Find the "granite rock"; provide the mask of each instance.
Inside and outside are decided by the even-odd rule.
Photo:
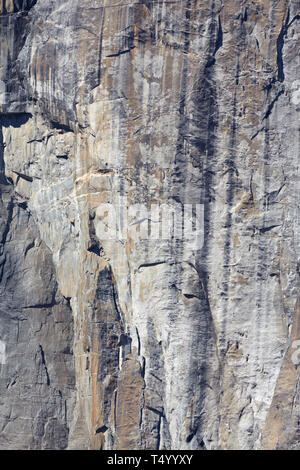
[[[300,235],[299,148],[300,89],[298,51],[300,36],[300,3],[296,0],[182,0],[176,1],[118,0],[1,0],[0,5],[0,184],[0,449],[300,449],[299,418],[300,311],[299,306]],[[158,213],[165,205],[179,212],[201,208],[200,238],[193,231],[177,237],[169,231],[169,219]],[[105,236],[105,208],[128,208],[128,223],[124,237]],[[142,236],[160,219],[165,236]]]

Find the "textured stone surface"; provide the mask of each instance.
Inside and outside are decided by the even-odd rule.
[[[300,25],[300,2],[295,0],[244,1],[194,0],[169,1],[133,0],[42,0],[32,1],[0,0],[0,342],[0,448],[23,449],[259,449],[300,448],[299,369],[294,343],[300,339],[299,304],[300,229],[299,206],[299,160],[300,66],[298,56]],[[204,204],[204,246],[187,239],[137,239],[130,230],[125,242],[101,239],[101,203],[117,204],[125,195],[129,203]]]

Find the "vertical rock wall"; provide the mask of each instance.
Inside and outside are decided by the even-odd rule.
[[[195,0],[161,1],[143,0],[39,0],[35,1],[1,0],[0,5],[0,329],[0,449],[260,449],[299,448],[299,371],[297,347],[300,339],[299,304],[299,160],[300,66],[299,62],[300,2],[295,0],[243,1]],[[145,229],[145,217],[130,212],[137,204],[203,208],[203,241],[193,237],[144,238],[136,235]],[[117,208],[124,202],[129,209],[129,228],[123,240],[103,238],[103,203]]]

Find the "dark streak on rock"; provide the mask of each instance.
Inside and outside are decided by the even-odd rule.
[[[137,46],[133,46],[125,50],[119,51],[116,53],[105,56],[108,58],[117,57],[124,54],[128,53]]]
[[[287,16],[285,21],[283,24],[277,39],[277,64],[278,76],[277,74],[278,81],[283,82],[285,78],[284,71],[282,52],[284,44],[284,37],[286,37],[288,28],[289,18],[289,7],[288,9]]]
[[[219,15],[218,22],[218,27],[216,43],[214,53],[213,55],[215,55],[220,48],[222,47],[223,43],[223,34],[221,20],[220,16]]]
[[[260,233],[264,233],[269,231],[273,229],[274,228],[281,226],[279,225],[273,225],[271,226],[270,226],[259,229],[260,231]]]
[[[153,267],[159,265],[167,263],[164,261],[157,261],[159,262],[147,263],[143,264],[138,267],[138,270],[142,268],[149,267]]]
[[[101,433],[105,433],[108,429],[108,427],[104,425],[96,429],[96,434]]]
[[[262,121],[269,118],[267,117],[271,116],[270,115],[276,102],[277,102],[279,98],[284,92],[284,90],[280,90],[277,94],[276,96],[269,105],[262,120]],[[252,139],[256,136],[259,131],[252,137]]]
[[[44,351],[41,345],[39,345],[41,355],[42,363],[44,367],[47,379],[47,385],[50,386],[50,379],[47,366],[46,364],[45,355]]]

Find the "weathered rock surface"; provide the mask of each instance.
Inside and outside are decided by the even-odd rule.
[[[127,0],[1,0],[0,11],[0,449],[300,449],[299,343],[300,335],[299,271],[300,267],[299,167],[300,67],[298,56],[300,40],[300,2],[295,0],[181,0],[177,1]],[[118,206],[122,197],[131,208],[135,204],[204,204],[204,243],[184,238],[142,239],[129,230],[124,240],[103,239],[101,203]],[[132,215],[130,223],[146,227]]]

